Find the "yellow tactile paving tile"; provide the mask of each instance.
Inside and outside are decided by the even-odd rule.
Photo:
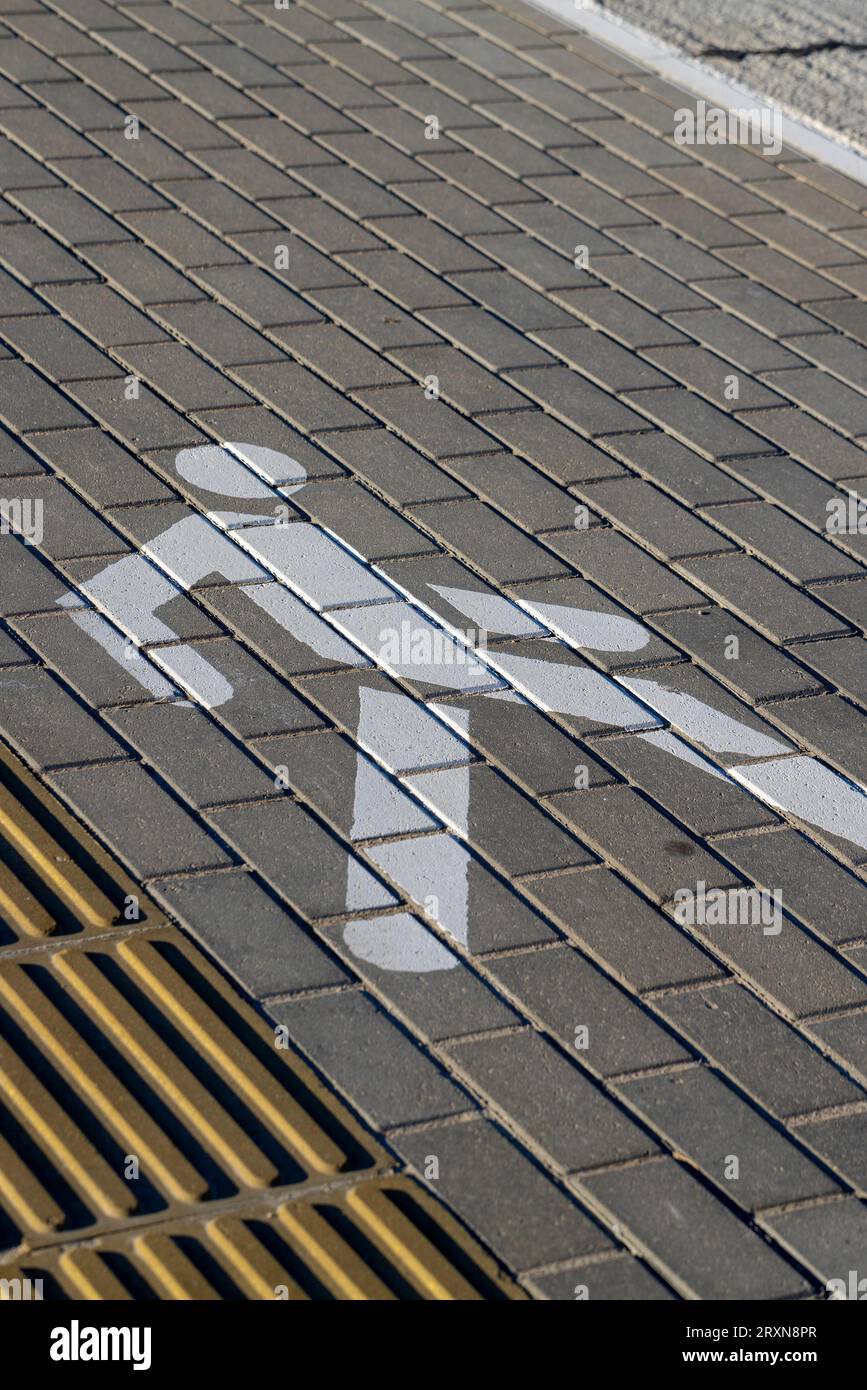
[[[0,1268],[0,1280],[41,1280],[44,1299],[228,1300],[291,1301],[322,1299],[358,1301],[523,1299],[523,1291],[502,1276],[492,1260],[426,1192],[408,1178],[373,1178],[346,1189],[280,1203],[275,1208],[236,1210],[216,1217],[165,1223],[136,1233],[125,1232],[104,1236],[82,1249],[48,1249]]]
[[[393,1161],[293,1051],[280,1047],[279,1033],[211,964],[15,757],[0,747],[0,1298],[143,1299],[445,1299],[523,1297],[469,1234],[413,1179],[386,1176]],[[123,915],[130,894],[140,905],[137,922]]]
[[[150,926],[165,920],[164,914],[10,751],[0,746],[0,948],[86,931],[101,930],[136,919]]]
[[[243,1193],[327,1181],[385,1163],[385,1156],[294,1054],[275,1046],[275,1032],[175,928],[162,928],[123,938],[106,938],[0,963],[0,1139],[14,1152],[16,1132],[24,1135],[27,1165],[9,1164],[0,1183],[0,1208],[21,1240],[151,1215],[173,1204],[189,1207]]]

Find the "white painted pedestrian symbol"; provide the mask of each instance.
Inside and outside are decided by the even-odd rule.
[[[306,469],[284,453],[250,444],[230,443],[181,450],[175,461],[178,475],[193,487],[222,498],[220,508],[190,512],[132,555],[113,562],[63,600],[75,621],[157,699],[185,700],[214,710],[232,698],[233,685],[202,653],[183,641],[159,615],[160,608],[213,573],[223,577],[310,650],[340,665],[383,671],[467,695],[515,703],[623,729],[714,778],[734,781],[769,806],[867,849],[867,792],[774,733],[770,734],[665,683],[665,679],[603,673],[581,660],[581,651],[639,652],[653,636],[640,622],[622,614],[506,597],[469,588],[422,585],[410,592],[325,527],[301,519],[286,501],[306,483]],[[384,690],[361,682],[356,740],[358,747],[351,838],[358,843],[380,833],[384,816],[395,835],[439,826],[441,832],[366,844],[363,852],[449,940],[469,950],[472,854],[468,845],[470,778],[469,710],[457,703]],[[353,955],[390,970],[422,972],[453,969],[460,960],[447,944],[408,912],[348,922],[343,937]],[[434,592],[467,618],[475,631],[544,639],[537,657],[471,640],[432,607]],[[346,911],[364,909],[369,878],[359,861],[349,858]],[[383,632],[399,634],[408,623],[414,641],[383,641]]]

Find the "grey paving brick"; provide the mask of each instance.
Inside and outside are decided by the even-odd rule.
[[[357,121],[349,118],[340,111],[322,101],[312,93],[298,86],[270,86],[265,88],[251,87],[249,91],[256,101],[278,113],[292,125],[308,136],[359,130]]]
[[[593,119],[605,115],[605,108],[567,85],[547,76],[512,79],[507,86],[521,100],[526,100],[559,117],[572,121]]]
[[[278,276],[249,265],[232,265],[198,269],[194,278],[247,317],[254,325],[260,328],[278,324],[291,324],[317,321],[320,317],[312,307],[284,286]]]
[[[145,386],[141,386],[138,399],[124,399],[124,377],[119,376],[108,380],[70,383],[68,389],[88,411],[127,443],[138,449],[199,443],[203,438],[202,434],[179,413],[166,404]]]
[[[354,283],[354,277],[346,270],[336,265],[333,260],[322,255],[299,238],[287,235],[282,229],[275,227],[271,232],[232,234],[232,241],[252,258],[269,270],[274,270],[278,247],[286,248],[280,255],[287,255],[288,266],[280,269],[281,279],[295,289],[302,290],[323,286],[347,285]]]
[[[59,480],[49,476],[27,479],[26,494],[34,503],[41,503],[43,533],[39,541],[41,550],[52,560],[61,560],[84,555],[91,556],[110,555],[123,548],[122,543],[96,512],[84,504]]]
[[[161,303],[155,314],[161,321],[167,324],[189,343],[222,367],[276,360],[282,355],[281,349],[224,307],[205,300],[189,303]]]
[[[590,1192],[659,1259],[664,1269],[675,1269],[697,1298],[780,1298],[806,1291],[810,1287],[794,1268],[731,1212],[720,1205],[695,1178],[669,1158],[633,1169],[599,1175],[585,1181]],[[702,1241],[695,1240],[696,1229],[705,1233]],[[671,1221],[672,1207],[679,1219]]]
[[[519,110],[524,114],[524,129],[517,134],[498,126],[472,128],[458,132],[457,140],[507,173],[518,179],[527,176],[563,172],[563,164],[529,144],[526,134],[527,129],[537,140],[548,138],[549,143],[574,137],[567,127],[541,112],[514,102],[504,104],[512,111]],[[484,109],[503,119],[503,107],[492,103]],[[514,118],[506,114],[504,125]]]
[[[259,397],[276,408],[304,432],[366,424],[364,413],[306,369],[297,364],[284,361],[259,365],[245,365],[236,367],[236,376]]]
[[[153,384],[166,397],[182,410],[211,407],[241,405],[252,400],[248,394],[232,383],[221,373],[211,368],[188,348],[180,344],[169,342],[117,348],[118,356],[139,377]]]
[[[124,756],[124,746],[98,723],[88,710],[68,693],[54,676],[35,666],[7,670],[0,685],[0,720],[5,736],[32,762],[41,768]]]
[[[665,916],[607,869],[594,869],[589,872],[556,874],[532,881],[528,890],[578,944],[636,990],[653,990],[667,984],[693,984],[717,978],[722,972],[714,959]],[[636,937],[644,943],[641,951],[635,951]]]
[[[471,1098],[451,1081],[441,1068],[412,1042],[392,1020],[366,994],[356,991],[272,1004],[269,1012],[287,1028],[290,1037],[340,1091],[352,1097],[354,1104],[379,1128],[428,1120],[472,1110]]]
[[[106,715],[107,720],[189,803],[198,808],[221,802],[251,800],[274,795],[274,781],[263,768],[224,735],[202,710],[182,704],[163,703],[115,710]]]
[[[770,1218],[767,1223],[773,1233],[784,1245],[812,1267],[823,1281],[840,1277],[848,1287],[849,1269],[862,1270],[867,1249],[867,1205],[852,1197],[832,1204],[783,1213]]]
[[[105,242],[131,240],[131,234],[119,224],[98,210],[82,196],[67,187],[21,191],[12,195],[16,203],[24,208],[29,215],[56,235],[71,243],[86,245],[90,242]]]
[[[357,276],[383,291],[408,311],[433,308],[465,303],[465,298],[428,271],[412,262],[402,253],[389,250],[357,252],[346,256],[346,260]]]
[[[511,367],[528,367],[552,360],[543,350],[527,341],[523,334],[505,324],[491,313],[479,307],[469,306],[426,311],[422,317],[441,333],[452,339],[492,370]]]
[[[708,508],[705,514],[742,542],[781,569],[790,577],[807,584],[815,580],[856,576],[864,569],[823,539],[777,508],[762,500]]]
[[[581,838],[639,882],[647,893],[658,902],[668,901],[687,881],[704,880],[710,888],[736,886],[736,880],[728,868],[712,856],[674,821],[667,818],[630,787],[616,786],[561,793],[548,799],[548,804]]]
[[[68,588],[23,540],[13,535],[0,536],[0,612],[4,616],[54,610],[60,599],[69,592]]]
[[[667,379],[647,362],[621,347],[603,333],[582,327],[535,331],[533,336],[550,351],[599,385],[613,392],[645,387],[667,385]]]
[[[751,701],[767,699],[776,696],[797,695],[821,688],[816,680],[778,646],[768,641],[723,608],[709,607],[656,616],[654,622],[670,637],[737,692]],[[726,653],[732,649],[729,642],[731,636],[737,639],[737,659],[730,659]]]
[[[148,182],[157,182],[161,180],[204,177],[193,163],[179,154],[165,141],[151,132],[146,132],[137,140],[127,140],[121,127],[111,131],[93,131],[91,137],[105,152]]]
[[[437,459],[493,448],[493,441],[473,424],[441,400],[428,399],[421,386],[414,383],[394,387],[368,388],[354,393],[362,405],[413,445]]]
[[[301,805],[284,797],[266,802],[211,812],[208,818],[254,867],[305,917],[331,916],[345,911],[348,890],[351,883],[353,905],[358,911],[394,906],[394,896]]]
[[[407,203],[427,214],[433,216],[450,231],[459,236],[510,231],[510,224],[502,217],[488,208],[455,185],[426,180],[422,182],[400,184],[400,197]],[[394,213],[398,216],[398,208],[393,208]]]
[[[767,443],[756,434],[731,420],[724,414],[691,392],[677,387],[644,390],[626,393],[630,403],[672,432],[684,442],[713,461],[734,455],[767,453]]]
[[[566,256],[573,262],[579,247],[586,247],[588,255],[614,253],[618,250],[617,243],[562,208],[546,201],[539,201],[534,203],[508,204],[501,206],[502,215],[543,243]]]
[[[554,946],[549,949],[512,954],[487,962],[488,971],[522,1007],[551,1032],[570,1053],[577,1051],[577,1029],[587,1029],[576,1058],[603,1077],[689,1060],[690,1055],[676,1038],[598,968],[569,946]],[[578,876],[577,882],[596,877],[596,873]]]
[[[574,785],[575,767],[580,764],[588,768],[589,785],[599,785],[612,780],[612,775],[581,745],[570,738],[533,706],[519,702],[493,702],[483,696],[461,698],[460,708],[469,711],[469,732],[474,747],[498,764],[535,796],[568,789]]]
[[[845,770],[861,781],[867,773],[867,753],[858,733],[863,715],[838,695],[823,694],[818,696],[788,701],[773,707],[774,716],[785,730],[791,730],[807,746],[820,749]]]
[[[584,613],[597,613],[610,617],[629,618],[628,613],[619,607],[585,580],[571,576],[513,586],[511,591],[514,598],[526,603],[529,611],[537,614],[539,621],[548,621],[568,638],[575,636],[564,613],[570,609],[577,609]],[[647,629],[645,645],[635,650],[594,651],[593,657],[594,663],[606,670],[616,670],[664,661],[675,661],[680,659],[676,649]],[[553,605],[561,609],[560,615],[546,610],[542,605]],[[569,787],[575,785],[570,777]],[[558,615],[562,627],[557,624]]]
[[[167,303],[202,300],[201,290],[177,273],[163,260],[139,242],[92,245],[88,246],[86,254],[88,260],[107,280],[146,307]]]
[[[648,1133],[641,1130],[565,1056],[536,1032],[525,1030],[504,1036],[450,1044],[447,1052],[474,1087],[488,1097],[499,1111],[532,1137],[559,1165],[570,1171],[638,1157],[657,1151],[657,1146]]]
[[[29,434],[28,443],[80,492],[99,509],[124,503],[155,501],[170,497],[168,490],[104,432],[95,428]],[[52,320],[56,328],[60,326],[56,320]]]
[[[591,436],[640,429],[644,423],[643,418],[588,381],[563,366],[546,367],[512,370],[507,373],[508,379],[567,423]]]
[[[457,825],[462,818],[459,803],[465,781],[469,783],[469,811],[465,814],[469,840],[508,875],[560,868],[592,862],[592,855],[532,801],[519,793],[501,776],[485,765],[475,764],[467,771],[441,770],[411,774],[405,779],[408,786],[448,824]]]
[[[792,340],[792,346],[804,357],[828,370],[851,386],[858,388],[863,382],[867,373],[867,350],[838,334],[815,334]]]
[[[575,483],[581,480],[615,475],[622,471],[620,465],[580,435],[541,410],[527,410],[485,414],[484,427],[541,470],[563,484]]]
[[[395,350],[389,355],[424,386],[429,376],[436,379],[440,397],[470,415],[478,415],[492,409],[507,409],[526,405],[526,399],[507,384],[467,356],[449,346],[436,344],[429,346]]]
[[[127,213],[123,218],[145,241],[183,269],[205,266],[221,266],[238,263],[241,259],[238,252],[213,236],[186,214],[179,211],[168,210]]]
[[[638,349],[684,341],[682,333],[616,290],[587,288],[558,293],[558,299],[572,310],[574,314],[597,328],[601,328],[628,347]]]
[[[166,340],[168,335],[151,320],[106,285],[93,283],[84,285],[66,284],[46,287],[45,296],[62,313],[93,339],[109,347],[118,345]]]
[[[338,481],[322,484],[308,484],[295,498],[299,509],[334,533],[339,532],[344,540],[369,560],[377,560],[390,556],[423,553],[435,549],[433,542],[362,486],[354,481]]]
[[[116,106],[78,80],[70,80],[71,74],[66,74],[67,80],[28,84],[32,94],[47,107],[70,120],[74,126],[83,131],[95,129],[111,129],[123,115]]]
[[[784,214],[771,211],[739,217],[738,222],[747,230],[779,250],[811,267],[820,268],[845,264],[854,255],[833,239]]]
[[[426,459],[407,444],[383,428],[341,431],[323,435],[321,440],[331,452],[378,492],[400,506],[466,495],[465,490],[447,475],[432,467]]]
[[[614,453],[690,507],[700,507],[716,502],[745,500],[754,496],[751,492],[720,469],[662,431],[649,432],[608,439],[605,445]],[[740,472],[746,466],[739,460],[736,466]]]
[[[0,416],[13,428],[22,432],[36,429],[59,428],[89,424],[88,420],[76,407],[30,367],[19,361],[8,359],[0,363]]]
[[[214,179],[198,177],[187,180],[173,177],[168,181],[172,198],[183,208],[220,235],[232,235],[237,233],[254,232],[261,229],[276,229],[277,225],[270,216],[234,190]]]
[[[863,300],[849,299],[835,299],[823,301],[812,301],[811,310],[823,321],[834,325],[862,343],[867,342],[867,314]]]
[[[618,1084],[617,1089],[654,1128],[666,1136],[678,1152],[683,1152],[729,1194],[732,1201],[749,1210],[796,1200],[829,1194],[840,1189],[834,1178],[745,1102],[706,1067],[694,1067],[668,1075],[644,1077]],[[740,1161],[737,1179],[726,1177],[726,1166],[733,1156]],[[806,1128],[799,1128],[798,1137],[807,1135]]]
[[[731,983],[717,988],[675,994],[657,1000],[656,1007],[679,1031],[771,1112],[784,1118],[864,1099],[862,1090],[774,1012],[739,984]],[[812,1028],[828,1041],[827,1030],[835,1027],[836,1020]]]
[[[679,746],[686,755],[683,759],[672,756],[672,744],[668,740],[658,743],[649,738],[630,737],[605,739],[604,755],[611,764],[691,830],[701,836],[776,823],[777,818],[758,801],[733,782],[713,775],[711,768],[700,759],[689,763],[687,750]]]
[[[43,285],[51,283],[96,280],[94,273],[44,233],[29,223],[23,222],[4,226],[0,254],[0,260],[29,285]]]
[[[784,905],[826,939],[836,944],[857,940],[860,933],[860,905],[863,894],[863,883],[792,829],[781,829],[773,835],[740,836],[726,843],[726,855],[752,879],[768,888],[778,887],[782,890]]]
[[[449,466],[473,491],[499,509],[525,529],[534,533],[575,525],[575,503],[573,497],[562,488],[549,481],[537,471],[510,453],[473,455],[449,460]]]
[[[134,762],[120,761],[92,767],[72,768],[53,773],[49,780],[86,822],[96,827],[113,850],[142,878],[191,870],[220,867],[232,863],[231,858],[211,834],[166,791],[152,772]]]
[[[257,753],[306,802],[311,805],[343,834],[356,840],[405,834],[441,828],[440,824],[377,766],[363,756],[349,740],[336,731],[324,731],[304,737],[296,735],[257,742],[254,746]],[[348,788],[352,788],[363,768],[371,804],[362,823],[355,810],[354,797],[346,795]]]
[[[63,382],[70,379],[116,375],[116,364],[56,316],[39,314],[20,317],[4,317],[0,331],[7,342],[22,356],[29,359],[55,381]]]
[[[763,186],[763,195],[773,203],[777,204],[809,224],[824,230],[833,230],[837,228],[854,227],[859,223],[858,215],[843,204],[798,179],[780,179]]]
[[[464,241],[438,225],[432,219],[418,215],[408,215],[404,217],[390,217],[372,220],[379,234],[401,250],[408,253],[439,274],[486,268],[491,263]]]
[[[807,1281],[757,1234],[722,1205],[690,1174],[670,1158],[635,1168],[597,1175],[585,1180],[585,1186],[619,1223],[629,1228],[665,1269],[674,1271],[698,1299],[783,1298],[808,1291]],[[703,1232],[703,1240],[695,1239],[696,1230]]]
[[[460,290],[476,299],[484,306],[522,332],[534,329],[564,327],[570,326],[571,320],[565,312],[552,303],[549,298],[522,284],[504,270],[457,273],[451,277]]]
[[[517,1024],[520,1018],[485,982],[452,953],[450,969],[424,973],[387,969],[358,955],[358,943],[375,940],[375,931],[412,933],[412,940],[433,941],[433,933],[408,914],[401,913],[320,928],[321,935],[355,972],[359,973],[370,988],[417,1031],[435,1041]]]
[[[97,614],[58,611],[33,618],[11,618],[11,623],[45,662],[57,672],[62,672],[65,681],[93,709],[120,702],[134,703],[153,700],[155,695],[172,696],[175,688],[152,667],[144,675],[141,656],[138,661],[117,659],[127,648],[126,638]],[[93,639],[97,633],[107,644],[112,643],[113,655]]]
[[[765,380],[777,390],[843,433],[854,436],[867,433],[867,397],[816,367],[765,374]]]
[[[814,1121],[798,1126],[797,1135],[804,1142],[809,1144],[843,1176],[857,1188],[863,1191],[867,1169],[865,1162],[865,1140],[867,1136],[867,1113],[863,1112]]]
[[[378,103],[389,105],[389,97],[377,92],[370,86],[344,71],[337,64],[324,62],[293,65],[284,65],[283,70],[288,77],[311,90],[319,97],[340,111],[351,111],[355,106],[368,107]]]
[[[634,199],[636,212],[632,220],[637,221],[642,216],[648,216],[707,250],[752,243],[754,239],[726,217],[719,216],[686,197],[675,194],[654,194]]]
[[[426,1157],[431,1154],[439,1159],[439,1177],[432,1186],[480,1236],[493,1244],[512,1267],[519,1269],[601,1251],[611,1246],[610,1237],[501,1131],[487,1121],[481,1120],[393,1136],[394,1147],[423,1175]],[[502,1201],[503,1190],[510,1193],[510,1201]]]
[[[671,1290],[639,1261],[629,1256],[590,1264],[574,1266],[558,1272],[533,1276],[527,1284],[537,1296],[552,1301],[572,1301],[583,1296],[596,1301],[669,1301],[675,1298]]]
[[[860,476],[867,472],[867,453],[803,412],[794,408],[750,412],[748,419],[751,427],[766,436],[795,458],[801,460],[816,472],[830,479]]]
[[[262,200],[290,199],[307,196],[298,183],[274,165],[250,151],[234,144],[227,136],[226,141],[231,147],[197,151],[197,162],[217,176],[222,178],[248,199],[258,202]]]
[[[581,485],[578,495],[636,537],[648,543],[659,553],[668,558],[697,553],[710,553],[731,548],[731,542],[700,519],[647,483],[633,478],[615,478]]]
[[[351,217],[364,220],[379,216],[406,214],[407,206],[403,200],[406,189],[417,188],[415,184],[400,184],[400,198],[386,191],[373,180],[358,171],[336,162],[325,164],[326,152],[319,150],[317,159],[310,153],[308,164],[294,164],[299,181],[308,186]]]
[[[730,554],[687,559],[680,562],[681,568],[716,597],[775,638],[784,641],[816,636],[832,635],[843,630],[838,620],[791,584],[775,575],[767,566],[750,556]]]
[[[862,1077],[867,1078],[867,1030],[864,1025],[867,1020],[863,1012],[812,1022],[809,1026],[808,1032],[815,1036],[823,1044],[844,1059],[860,1073]]]
[[[554,576],[565,571],[557,559],[486,505],[473,499],[454,502],[422,504],[412,508],[410,514],[464,557],[471,565],[497,582],[514,583],[523,580]]]
[[[798,365],[798,357],[773,339],[741,322],[731,314],[714,309],[700,309],[669,315],[671,322],[706,346],[751,373],[759,371]]]
[[[784,337],[796,334],[820,331],[820,322],[810,314],[756,282],[743,278],[697,281],[694,286],[709,298],[721,304],[728,310],[763,332]]]
[[[311,291],[310,298],[331,317],[355,333],[376,350],[381,351],[395,347],[428,343],[435,340],[435,335],[415,319],[384,297],[368,287],[360,286]]]
[[[647,349],[644,355],[677,381],[706,397],[715,406],[727,411],[777,406],[784,403],[781,397],[749,378],[742,378],[731,371],[731,365],[707,350],[692,346],[673,346]],[[731,399],[732,386],[737,392],[737,399]]]
[[[698,590],[680,579],[667,568],[625,537],[609,528],[592,528],[549,537],[549,544],[584,575],[634,611],[641,613],[652,612],[657,609],[684,608],[700,605],[702,597]]]

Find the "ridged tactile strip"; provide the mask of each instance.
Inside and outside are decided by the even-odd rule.
[[[484,1251],[414,1182],[400,1178],[363,1180],[353,1187],[318,1197],[280,1203],[274,1210],[235,1210],[230,1214],[163,1224],[141,1232],[105,1236],[84,1248],[52,1249],[0,1269],[0,1279],[41,1279],[44,1299],[279,1300],[335,1299],[340,1300],[460,1300],[521,1299],[526,1295],[502,1276]]]
[[[14,755],[0,745],[0,949],[55,937],[125,925],[135,919],[143,925],[156,925],[166,917]]]
[[[0,964],[0,1248],[69,1239],[69,1235],[156,1217],[173,1205],[185,1210],[243,1194],[345,1181],[347,1175],[387,1165],[387,1158],[294,1054],[275,1045],[275,1033],[175,928],[165,928],[68,947]]]

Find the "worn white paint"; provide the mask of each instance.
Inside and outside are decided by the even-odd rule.
[[[459,587],[431,586],[477,628],[518,636],[539,632],[539,621],[558,636],[532,643],[532,657],[502,648],[470,648],[426,604],[423,594],[404,602],[395,584],[325,529],[301,520],[279,526],[260,516],[250,526],[241,512],[214,512],[206,518],[192,512],[134,554],[113,562],[79,587],[92,609],[70,594],[59,601],[104,650],[126,663],[121,634],[150,645],[147,658],[171,678],[171,685],[143,660],[129,662],[130,673],[157,698],[177,698],[177,686],[196,702],[212,709],[232,698],[232,684],[156,615],[159,608],[211,574],[244,586],[246,597],[319,655],[348,666],[387,665],[381,656],[382,631],[407,621],[436,635],[452,659],[424,666],[396,661],[391,673],[465,693],[473,692],[636,732],[654,746],[718,779],[727,776],[690,745],[761,762],[740,762],[727,774],[766,804],[853,843],[867,848],[867,793],[813,758],[795,755],[790,744],[654,678],[603,674],[579,658],[559,659],[571,648],[638,652],[651,640],[648,628],[621,613],[510,601]],[[457,702],[432,701],[429,708],[408,695],[361,684],[356,742],[371,756],[357,761],[352,837],[364,841],[365,856],[463,948],[468,945],[470,866],[487,873],[462,842],[469,825],[469,765],[475,759],[465,737],[472,715]],[[177,467],[189,482],[220,495],[255,501],[280,498],[303,484],[304,470],[294,459],[258,446],[235,444],[180,451]],[[349,922],[344,934],[351,951],[385,969],[424,971],[454,968],[459,959],[408,913]],[[346,910],[376,912],[399,902],[357,859],[349,857]],[[436,823],[419,804],[420,800],[455,833],[423,833]],[[404,777],[410,796],[381,769]],[[389,835],[413,836],[378,844],[374,838]]]
[[[786,812],[828,833],[867,849],[867,790],[843,777],[814,758],[801,755],[751,765],[737,766],[729,769],[730,775],[772,807]]]

